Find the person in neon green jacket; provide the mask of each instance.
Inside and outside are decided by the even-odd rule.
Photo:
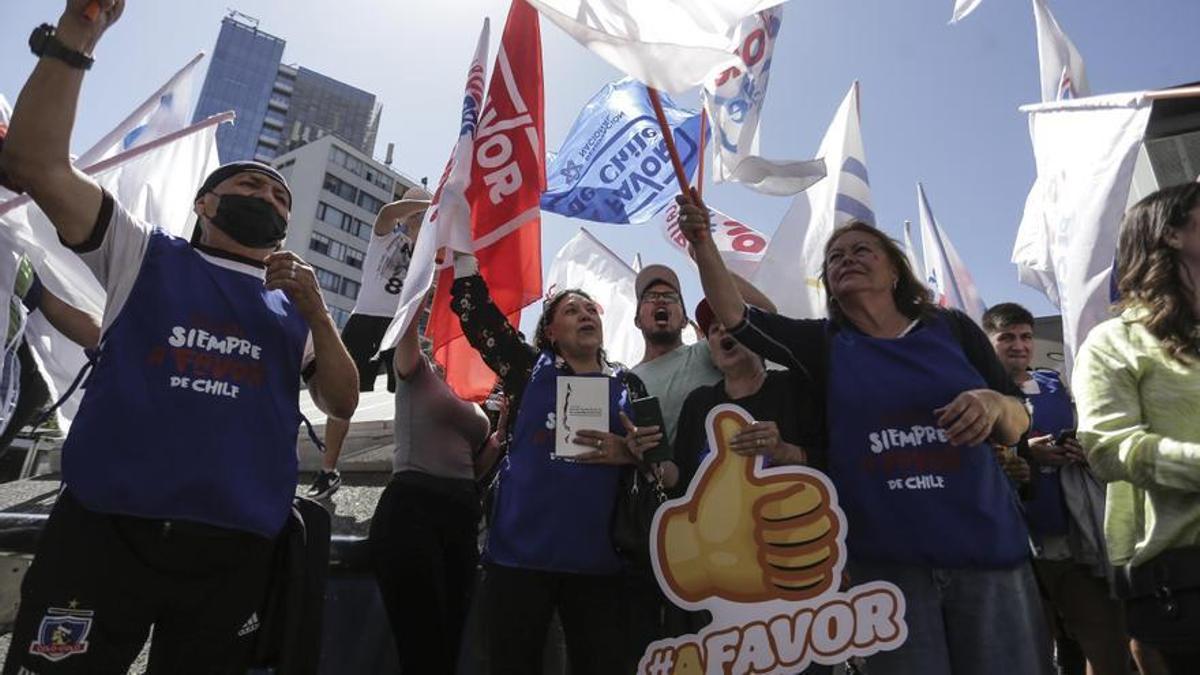
[[[1194,672],[1200,665],[1200,414],[1200,291],[1200,183],[1165,188],[1143,199],[1128,211],[1121,226],[1117,264],[1120,315],[1093,328],[1081,348],[1073,376],[1079,415],[1079,435],[1095,475],[1108,483],[1105,526],[1109,556],[1115,568],[1115,590],[1125,601],[1130,635],[1161,652],[1172,673]]]

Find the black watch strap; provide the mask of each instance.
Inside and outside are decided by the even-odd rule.
[[[80,52],[69,48],[58,39],[55,34],[55,27],[48,24],[43,24],[35,28],[29,39],[29,45],[33,54],[40,57],[49,57],[57,59],[74,68],[85,70],[90,69],[95,60]]]

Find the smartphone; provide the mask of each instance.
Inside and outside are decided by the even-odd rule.
[[[1076,430],[1072,429],[1066,430],[1059,433],[1055,440],[1055,445],[1063,445],[1065,441],[1069,439],[1073,440],[1076,439]]]
[[[659,401],[655,396],[650,396],[636,400],[631,401],[634,424],[639,427],[658,426],[662,431],[663,437],[656,446],[647,450],[643,455],[644,460],[651,463],[664,461],[672,459],[673,453],[667,441],[664,421]]]

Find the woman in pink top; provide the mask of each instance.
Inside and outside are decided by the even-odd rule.
[[[469,605],[478,558],[477,529],[480,516],[475,479],[494,452],[495,435],[489,435],[489,420],[479,405],[458,398],[445,383],[439,370],[420,352],[415,320],[395,347],[394,366],[399,383],[395,394],[395,445],[392,480],[381,496],[370,526],[370,557],[394,636],[403,673],[453,674]]]

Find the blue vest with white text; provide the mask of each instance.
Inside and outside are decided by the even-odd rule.
[[[297,434],[300,418],[298,402],[301,362],[308,333],[307,325],[283,292],[265,290],[262,278],[216,265],[181,239],[153,230],[142,265],[125,305],[105,334],[101,354],[63,449],[63,482],[81,504],[94,511],[148,518],[189,520],[274,537],[288,517],[297,479]]]
[[[1068,517],[1060,479],[1061,466],[1031,466],[1034,481],[1033,498],[1025,503],[1028,524],[1032,532],[1043,535],[1065,535],[1068,531]],[[1040,389],[1039,393],[1028,396],[1033,407],[1033,427],[1029,437],[1049,435],[1057,437],[1061,433],[1075,428],[1074,408],[1065,387],[1057,373],[1051,371],[1035,370],[1030,373]]]
[[[847,547],[851,558],[952,568],[1009,568],[1029,556],[1026,530],[1014,492],[987,443],[963,448],[950,445],[934,411],[948,404],[963,391],[988,387],[983,378],[971,364],[942,316],[924,321],[904,337],[893,339],[876,339],[849,328],[835,332],[831,339],[829,395],[829,471],[848,521]]]
[[[555,447],[557,376],[571,374],[556,367],[553,353],[543,351],[535,365],[521,400],[506,461],[500,472],[486,554],[487,559],[504,566],[558,572],[613,575],[622,565],[612,543],[611,528],[618,487],[619,467],[572,462],[554,458]],[[610,432],[625,435],[618,413],[630,414],[629,394],[618,377],[609,377]],[[608,377],[599,373],[581,376]]]

